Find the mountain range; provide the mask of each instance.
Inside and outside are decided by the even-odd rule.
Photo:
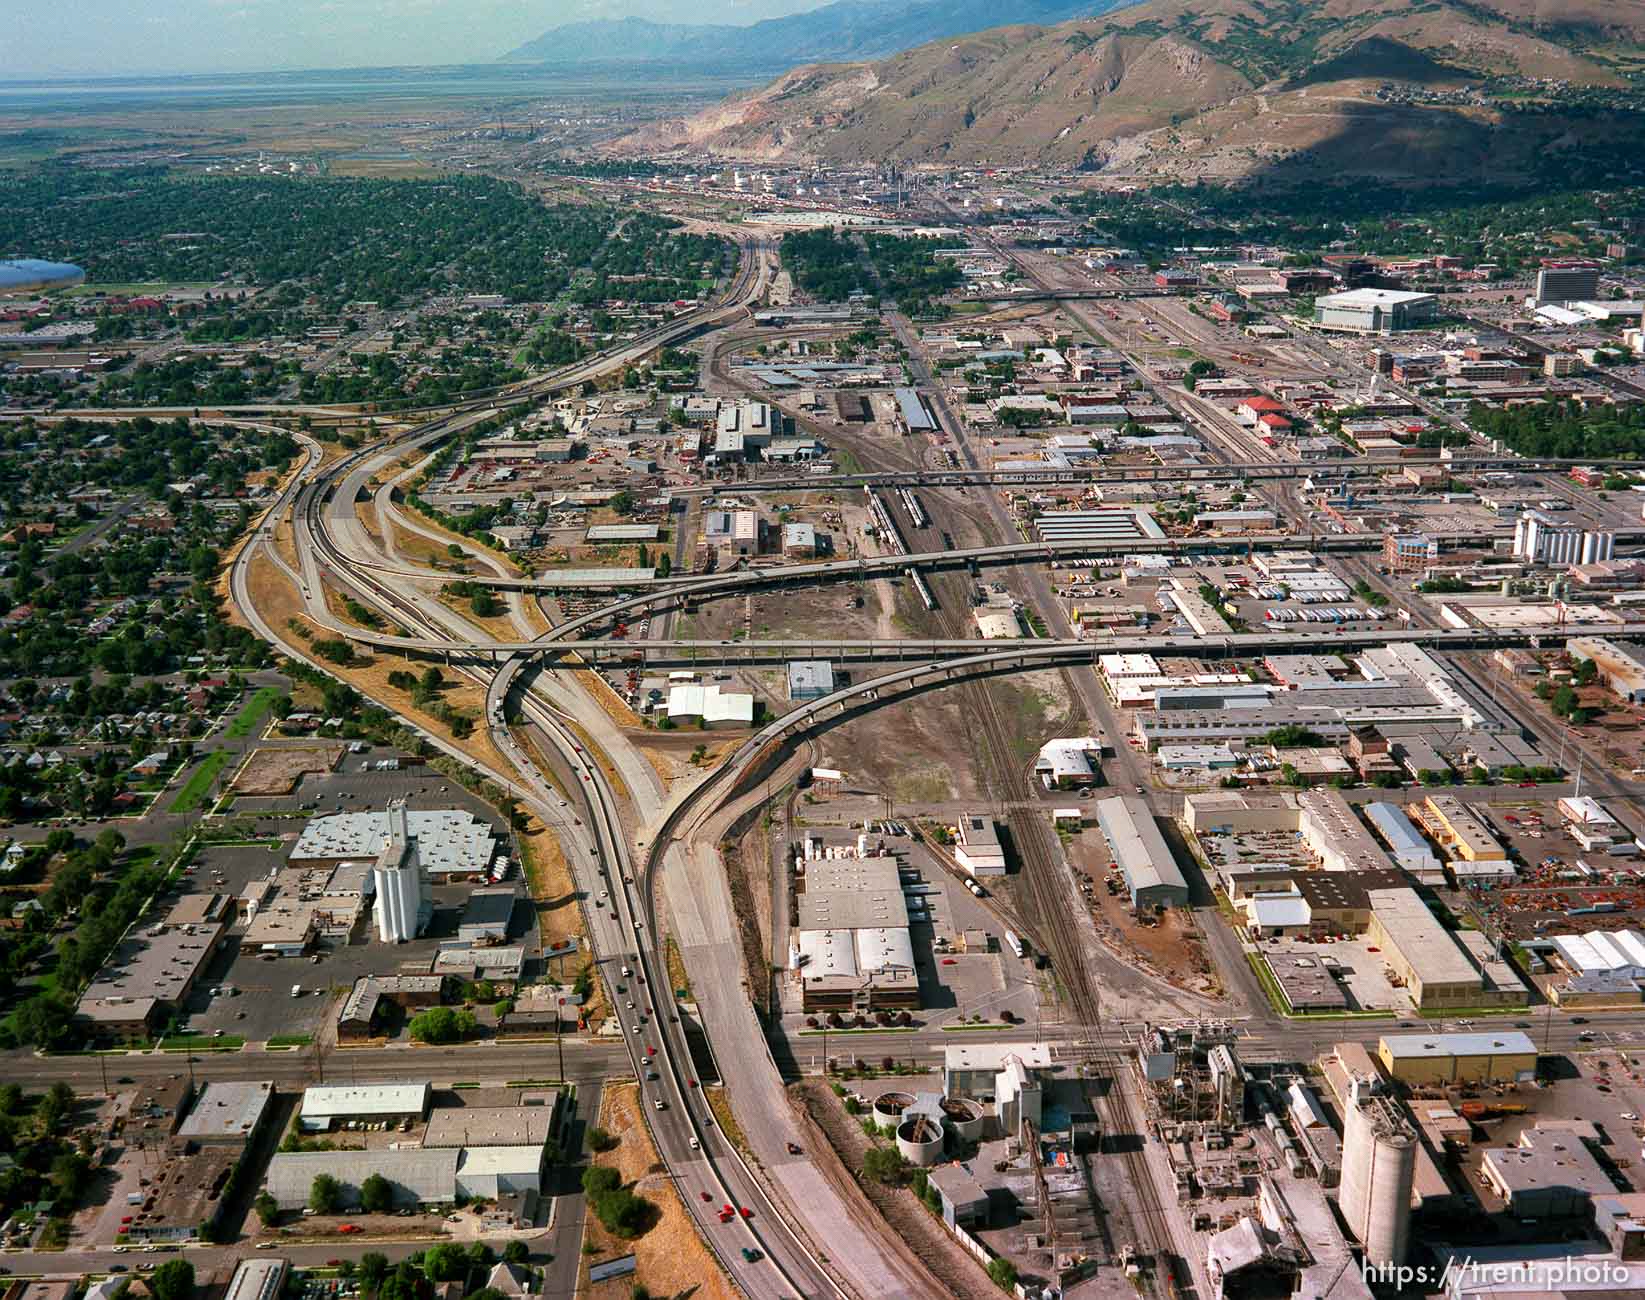
[[[1536,166],[1542,150],[1588,151],[1619,158],[1636,149],[1645,121],[1639,84],[1645,77],[1645,0],[1150,0],[1092,19],[994,28],[925,44],[879,60],[822,63],[790,69],[768,85],[617,145],[655,154],[661,146],[751,160],[823,161],[908,160],[997,165],[1064,163],[1152,178],[1234,179],[1282,169],[1300,176],[1469,177]]]
[[[693,65],[706,72],[761,71],[774,74],[808,62],[878,59],[927,42],[1007,23],[1053,23],[1105,13],[1129,0],[839,0],[818,9],[743,26],[728,25],[659,23],[639,18],[590,20],[560,25],[503,56],[505,62],[574,65],[666,62]]]

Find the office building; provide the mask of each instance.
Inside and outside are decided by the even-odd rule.
[[[1383,563],[1396,573],[1420,571],[1437,562],[1440,553],[1437,540],[1423,533],[1404,533],[1390,532],[1384,535],[1383,548]]]
[[[1538,273],[1535,288],[1535,305],[1539,306],[1551,304],[1560,305],[1599,298],[1599,268],[1591,263],[1569,263],[1543,267]]]
[[[134,926],[120,942],[76,1003],[75,1020],[99,1039],[143,1039],[168,1016],[184,1008],[193,989],[228,934],[229,920],[221,918],[203,923]]]

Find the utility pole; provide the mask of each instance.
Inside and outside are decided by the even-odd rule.
[[[555,1022],[556,1028],[556,1040],[559,1068],[559,1076],[563,1085],[566,1079],[563,1053],[563,1037],[560,1008],[564,1006],[566,1001],[563,995],[557,995],[556,1002]]]

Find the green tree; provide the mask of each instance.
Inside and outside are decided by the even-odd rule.
[[[1016,1284],[1018,1275],[1015,1265],[1006,1257],[996,1257],[987,1264],[988,1277],[1003,1291],[1011,1292]]]
[[[425,1276],[432,1282],[460,1281],[468,1274],[469,1262],[465,1251],[457,1243],[441,1242],[430,1247],[424,1252],[422,1265]]]
[[[187,1260],[179,1258],[170,1260],[158,1267],[150,1277],[150,1287],[156,1300],[192,1300],[195,1287],[195,1276],[193,1264]]]
[[[17,1035],[24,1041],[42,1049],[59,1047],[68,1035],[72,1020],[73,1009],[65,999],[48,994],[39,994],[27,1000],[17,1010],[14,1017]]]
[[[273,1196],[266,1191],[259,1193],[254,1202],[254,1209],[262,1226],[269,1227],[277,1221],[279,1213],[278,1203]]]
[[[78,1206],[83,1197],[89,1182],[91,1167],[86,1157],[78,1152],[66,1152],[55,1159],[51,1166],[51,1180],[60,1205],[71,1208]]]
[[[362,1208],[371,1213],[386,1213],[393,1208],[393,1195],[392,1186],[386,1178],[379,1173],[373,1173],[363,1180],[360,1187],[360,1200]]]
[[[65,1082],[59,1081],[54,1083],[41,1100],[36,1113],[43,1133],[52,1133],[59,1129],[73,1107],[76,1099],[73,1089]]]
[[[529,1248],[524,1241],[516,1239],[508,1242],[504,1249],[503,1256],[505,1261],[512,1264],[521,1265],[525,1264],[530,1256]]]
[[[341,1183],[334,1176],[322,1173],[316,1176],[312,1182],[308,1202],[309,1208],[320,1214],[333,1214],[340,1208],[342,1195]]]
[[[472,1013],[441,1006],[428,1008],[413,1018],[409,1026],[410,1035],[417,1041],[429,1044],[444,1044],[460,1041],[473,1031],[476,1022]]]
[[[389,1263],[386,1256],[378,1252],[366,1252],[359,1259],[359,1275],[362,1286],[366,1292],[375,1292],[387,1276]]]
[[[874,1147],[864,1154],[863,1174],[872,1180],[888,1186],[899,1185],[906,1177],[907,1161],[895,1147]]]

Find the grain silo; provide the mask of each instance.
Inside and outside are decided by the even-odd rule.
[[[1345,1117],[1345,1136],[1340,1189],[1340,1208],[1349,1229],[1364,1247],[1366,1264],[1386,1265],[1403,1263],[1408,1249],[1412,1190],[1417,1150],[1417,1135],[1394,1099],[1371,1094],[1368,1080],[1355,1079]]]

